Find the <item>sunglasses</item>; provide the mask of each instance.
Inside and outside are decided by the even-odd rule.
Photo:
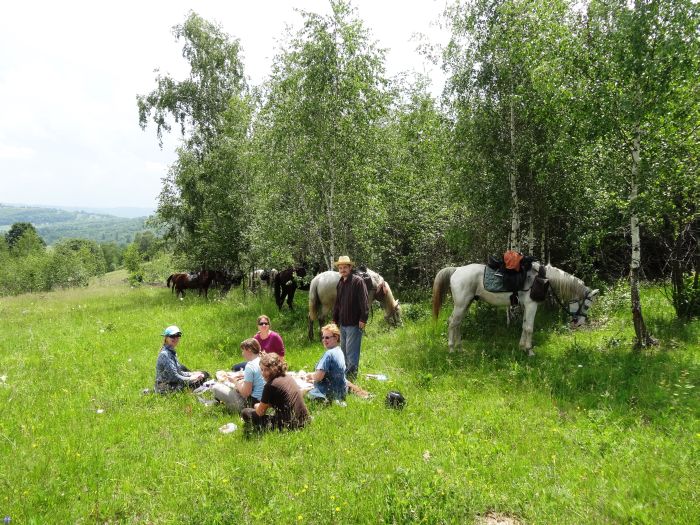
[[[333,338],[337,338],[337,336],[336,335],[332,335],[330,336],[322,336],[321,339],[324,340],[328,340]]]
[[[259,322],[258,324],[259,326],[264,325],[268,325],[271,323],[267,322],[261,321],[263,322]]]
[[[168,337],[173,338],[179,338],[183,335],[180,333],[176,333],[178,334],[173,334],[168,336]]]

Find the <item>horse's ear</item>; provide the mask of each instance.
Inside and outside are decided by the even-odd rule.
[[[599,289],[594,289],[589,295],[589,296],[591,300],[595,300],[599,294]]]

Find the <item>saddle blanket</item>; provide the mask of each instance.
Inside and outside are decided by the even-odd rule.
[[[503,277],[498,271],[493,269],[488,266],[485,266],[484,277],[483,282],[485,290],[496,293],[499,292],[505,292],[509,291],[504,287],[503,281]]]

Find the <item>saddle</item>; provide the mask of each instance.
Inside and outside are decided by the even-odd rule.
[[[367,271],[367,266],[361,266],[357,268],[356,274],[362,278],[365,284],[368,294],[374,289],[374,284],[371,277]]]
[[[512,306],[518,305],[518,291],[523,290],[527,275],[531,268],[536,258],[531,256],[525,256],[512,250],[505,252],[501,258],[497,258],[489,255],[484,278],[484,286],[488,291],[495,292],[511,292],[510,301]]]

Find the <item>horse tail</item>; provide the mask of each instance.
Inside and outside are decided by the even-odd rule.
[[[318,319],[318,308],[320,305],[320,299],[318,296],[318,280],[314,278],[311,282],[309,290],[309,297],[308,301],[309,307],[309,320],[314,321]]]
[[[173,280],[174,274],[172,274],[167,278],[166,285],[169,288],[171,288],[171,281],[173,281],[173,288],[174,286],[174,282]]]
[[[457,269],[456,267],[447,267],[440,270],[437,274],[434,281],[433,288],[432,302],[433,310],[433,318],[436,319],[439,315],[440,309],[445,298],[450,280],[451,277]]]

